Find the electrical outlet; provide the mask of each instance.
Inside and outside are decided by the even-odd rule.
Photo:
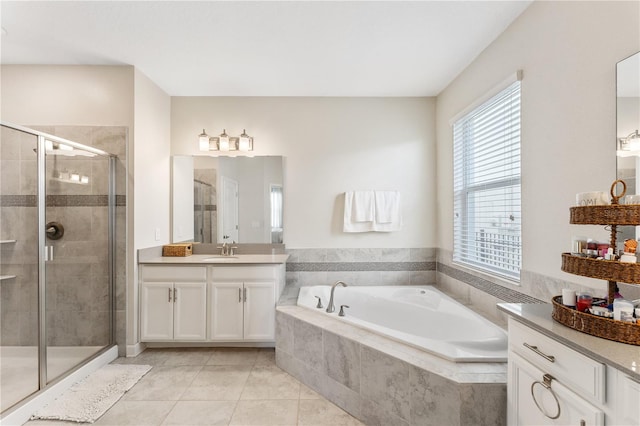
[[[156,228],[155,231],[155,239],[156,241],[160,241],[160,232],[161,232],[160,228]]]

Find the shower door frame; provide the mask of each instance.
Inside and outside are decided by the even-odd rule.
[[[32,394],[27,396],[13,406],[8,408],[9,413],[16,407],[39,394],[47,388],[61,381],[72,373],[106,352],[115,345],[115,248],[115,231],[115,210],[116,204],[115,187],[116,155],[107,152],[99,149],[22,126],[0,121],[0,126],[26,133],[37,137],[37,179],[38,253],[38,365],[39,389]],[[53,142],[60,143],[107,158],[109,162],[108,193],[108,260],[109,284],[109,340],[103,348],[51,381],[47,381],[47,334],[46,311],[46,225],[46,140]]]

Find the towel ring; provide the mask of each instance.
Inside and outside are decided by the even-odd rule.
[[[554,378],[548,374],[544,374],[543,378],[543,382],[538,381],[534,381],[531,386],[531,395],[533,400],[540,412],[550,419],[556,419],[560,417],[561,411],[560,403],[556,394],[551,387],[551,382]],[[546,413],[536,399],[534,392],[535,385],[541,385],[550,392],[555,400],[557,407],[557,413],[553,416]]]

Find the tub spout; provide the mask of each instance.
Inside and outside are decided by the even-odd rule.
[[[330,297],[326,311],[327,313],[331,313],[335,311],[335,306],[333,301],[334,299],[334,293],[336,286],[341,285],[344,287],[347,287],[347,284],[342,281],[337,281],[337,282],[333,284],[332,289],[331,287]]]

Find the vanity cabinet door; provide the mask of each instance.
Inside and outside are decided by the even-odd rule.
[[[173,302],[173,283],[161,282],[143,282],[141,286],[141,341],[173,340],[173,315],[174,311]]]
[[[511,351],[509,357],[508,425],[517,426],[570,425],[597,426],[604,426],[604,412],[586,401],[556,380],[551,380],[551,390],[547,389],[541,384],[545,373]],[[556,414],[559,414],[557,418],[552,419]]]
[[[244,286],[246,293],[246,298],[244,310],[244,340],[253,340],[270,341],[275,340],[275,281],[263,281],[261,282],[245,282]]]
[[[640,424],[640,382],[618,371],[618,386],[617,395],[619,403],[619,408],[616,414],[616,420],[615,424],[620,425],[635,425]]]
[[[174,340],[197,341],[201,341],[206,339],[206,311],[207,307],[206,294],[206,282],[187,282],[183,283],[177,282],[174,285]]]
[[[222,341],[234,341],[243,339],[243,313],[244,297],[243,282],[227,281],[229,282],[214,282],[211,287],[210,297],[211,315],[210,319],[211,323],[211,340]]]

